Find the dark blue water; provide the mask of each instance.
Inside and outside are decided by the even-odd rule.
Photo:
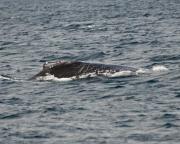
[[[180,142],[180,0],[174,0],[75,0],[0,0],[0,74],[11,77],[17,80],[6,79],[0,78],[0,144],[30,144],[34,143],[43,144],[118,144],[122,143],[135,144],[145,143],[152,144],[176,144]],[[76,60],[96,62],[129,66],[139,68],[139,67],[150,68],[155,65],[163,65],[168,67],[169,71],[164,73],[156,73],[149,75],[113,78],[91,78],[65,82],[43,81],[28,81],[26,80],[41,70],[42,65],[45,61],[58,60]]]

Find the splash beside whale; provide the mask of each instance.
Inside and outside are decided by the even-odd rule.
[[[79,78],[83,75],[91,76],[93,74],[97,76],[106,76],[111,74],[112,75],[116,73],[123,72],[131,73],[135,73],[138,69],[130,67],[125,66],[111,65],[94,63],[90,63],[77,61],[58,61],[56,62],[48,62],[43,65],[43,69],[37,74],[31,78],[30,79],[30,80],[37,79],[40,77],[44,77],[50,75],[52,75],[57,78]]]

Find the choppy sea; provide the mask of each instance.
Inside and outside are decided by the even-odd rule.
[[[176,144],[180,143],[180,0],[0,0],[0,144]],[[155,66],[159,65],[167,68],[167,71],[157,72],[135,76],[127,76],[111,78],[103,77],[87,78],[63,82],[64,81],[37,81],[39,80],[28,81],[28,79],[41,70],[44,62],[56,60],[96,62],[105,64],[122,65],[138,68],[150,69]]]

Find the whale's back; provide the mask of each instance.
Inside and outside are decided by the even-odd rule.
[[[113,73],[123,71],[130,71],[134,72],[138,69],[135,68],[123,66],[113,65],[102,64],[96,63],[91,63],[75,61],[71,62],[67,62],[57,61],[59,62],[51,63],[44,64],[43,69],[43,70],[33,77],[31,78],[33,79],[40,76],[44,76],[49,75],[47,74],[53,75],[58,78],[62,78],[77,77],[81,75],[90,73],[94,73],[98,75],[100,75],[106,72],[107,73]]]

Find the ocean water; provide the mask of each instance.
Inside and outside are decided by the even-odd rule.
[[[113,144],[175,144],[180,143],[180,0],[82,0],[0,0],[0,144]],[[121,65],[139,68],[152,69],[156,71],[151,73],[134,76],[114,77],[101,77],[87,78],[69,81],[28,81],[28,79],[41,70],[44,62],[57,60],[99,62],[99,63]],[[157,71],[157,67],[153,69],[153,67],[158,65],[169,69],[165,71]]]

